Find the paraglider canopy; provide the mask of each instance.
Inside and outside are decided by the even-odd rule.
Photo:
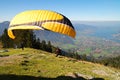
[[[29,10],[31,11],[26,11],[18,14],[14,17],[10,23],[8,30],[8,36],[13,39],[15,39],[15,37],[12,30],[24,29],[39,30],[47,30],[51,31],[56,32],[67,35],[73,38],[75,38],[76,33],[74,28],[72,24],[68,18],[63,15],[56,12],[45,10]]]

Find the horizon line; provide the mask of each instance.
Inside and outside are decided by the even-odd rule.
[[[120,20],[69,20],[72,22],[79,22],[77,21],[82,22],[120,22]],[[0,21],[0,23],[2,23],[7,21],[11,22],[8,20],[4,20],[6,21]]]

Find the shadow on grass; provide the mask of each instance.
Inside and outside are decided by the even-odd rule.
[[[8,74],[4,74],[0,75],[0,80],[89,80],[82,77],[79,77],[75,78],[68,76],[58,76],[57,78],[53,78],[41,77],[37,77],[24,75],[20,75]],[[105,80],[102,78],[92,78],[94,79],[89,79],[92,80]]]

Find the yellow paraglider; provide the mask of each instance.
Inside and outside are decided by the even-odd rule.
[[[10,23],[8,30],[8,36],[13,39],[15,39],[15,37],[12,31],[13,30],[21,29],[25,29],[40,30],[47,30],[51,31],[56,32],[67,35],[73,38],[75,38],[76,33],[74,28],[71,23],[69,19],[61,14],[60,14],[56,12],[45,10],[29,10],[31,11],[26,11],[19,14],[14,17]]]

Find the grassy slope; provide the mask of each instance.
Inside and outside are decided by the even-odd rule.
[[[85,80],[86,79],[101,78],[107,80],[120,80],[120,70],[118,70],[113,68],[102,66],[104,65],[96,64],[92,63],[83,61],[78,61],[74,59],[69,58],[61,56],[57,57],[55,57],[55,54],[53,54],[39,50],[27,48],[24,48],[26,49],[22,51],[21,49],[9,49],[8,48],[9,52],[0,53],[0,55],[8,55],[4,57],[0,57],[0,80],[20,80],[27,79],[32,80],[36,79],[37,80],[41,78],[48,79],[48,78],[53,79],[60,79],[61,77],[65,79],[68,76],[73,76],[69,79],[71,79],[77,75],[77,78],[81,76],[81,79]]]

